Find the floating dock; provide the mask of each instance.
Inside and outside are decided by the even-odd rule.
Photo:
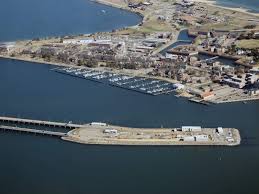
[[[168,94],[174,91],[174,87],[172,83],[160,80],[154,80],[156,79],[137,77],[124,75],[120,74],[94,70],[90,69],[89,70],[72,67],[68,68],[56,68],[52,70],[54,71],[63,74],[88,80],[100,83],[108,84],[108,85],[124,89],[155,96],[164,94]]]

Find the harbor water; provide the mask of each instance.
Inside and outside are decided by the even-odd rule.
[[[120,193],[123,189],[124,193],[157,193],[161,191],[165,193],[222,193],[248,193],[256,193],[258,189],[258,167],[259,158],[258,154],[259,148],[258,140],[259,136],[258,124],[259,102],[238,103],[204,106],[170,95],[152,96],[138,93],[78,78],[68,76],[51,71],[52,66],[1,59],[0,63],[1,67],[0,78],[1,101],[0,103],[2,115],[15,116],[25,118],[82,123],[98,121],[127,126],[138,127],[173,127],[185,125],[200,125],[208,127],[218,126],[239,128],[244,139],[240,147],[168,147],[90,146],[71,143],[54,138],[3,132],[0,133],[1,173],[0,180],[3,184],[0,189],[2,193],[86,193]],[[188,182],[188,188],[184,185]],[[32,185],[27,187],[23,185]]]
[[[208,146],[204,147],[178,146],[105,146],[85,145],[67,142],[51,137],[5,132],[0,131],[0,180],[1,184],[0,193],[7,194],[38,194],[53,193],[57,194],[88,193],[94,194],[111,193],[172,194],[170,193],[185,194],[195,193],[206,194],[233,194],[259,194],[259,171],[258,167],[259,159],[259,130],[258,126],[259,102],[234,103],[205,106],[190,102],[186,99],[168,95],[152,96],[57,73],[51,70],[54,66],[12,60],[0,59],[0,89],[1,93],[0,110],[1,116],[12,116],[24,118],[81,123],[96,121],[131,127],[178,127],[184,125],[200,125],[206,127],[234,127],[239,129],[243,138],[241,146],[235,147]],[[24,24],[24,28],[19,31],[11,31],[15,27],[10,26],[0,32],[0,40],[13,40],[32,37],[28,32],[34,31],[37,36],[52,35],[62,33],[92,32],[102,30],[110,30],[114,28],[138,23],[139,17],[130,13],[85,1],[88,6],[84,7],[81,0],[70,1],[46,0],[41,4],[57,2],[60,7],[62,2],[70,2],[74,6],[78,6],[87,14],[91,13],[93,17],[80,16],[80,22],[66,24],[68,31],[56,30],[54,24],[48,22],[43,29]],[[97,12],[105,8],[113,10],[110,20],[103,19],[94,19]],[[13,0],[0,4],[8,8],[18,9],[21,2],[17,0]],[[39,12],[35,11],[31,17],[24,19],[25,24],[33,21]],[[61,13],[60,19],[65,23],[65,18],[70,18],[69,14]],[[0,23],[11,22],[12,20],[1,16]],[[32,0],[24,0],[24,7],[31,5]],[[82,22],[90,22],[86,28],[80,27]],[[115,22],[111,28],[106,23],[111,20]],[[10,7],[9,2],[18,3]],[[12,19],[21,25],[13,15]],[[55,18],[53,14],[45,17]]]

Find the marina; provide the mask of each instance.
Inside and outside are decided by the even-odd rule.
[[[61,67],[63,68],[56,68],[52,70],[54,71],[63,74],[84,79],[117,87],[141,93],[155,96],[163,94],[168,94],[174,91],[174,85],[171,83],[164,81],[147,78],[131,76],[108,72],[104,72],[96,70],[88,69],[77,68],[71,67],[65,68]]]
[[[156,96],[135,92],[131,89],[121,89],[124,85],[135,87],[148,80],[142,77],[113,81],[120,84],[113,85],[109,80],[122,75],[107,76],[103,74],[92,75],[93,79],[79,78],[80,73],[89,69],[81,70],[72,74],[57,73],[50,70],[54,67],[48,59],[30,58],[31,62],[15,60],[20,57],[16,55],[13,59],[0,59],[1,73],[1,116],[16,118],[26,118],[30,120],[53,121],[74,124],[88,123],[95,121],[113,124],[117,126],[106,126],[93,134],[89,124],[84,128],[68,128],[28,123],[0,122],[5,127],[9,124],[17,130],[0,129],[1,177],[1,193],[17,194],[22,193],[31,194],[60,193],[58,194],[83,193],[99,194],[120,193],[162,194],[220,193],[224,194],[233,193],[237,194],[258,193],[258,166],[259,158],[258,101],[219,104],[215,106],[201,106],[184,98],[173,95],[160,95]],[[101,32],[111,32],[125,26],[137,25],[143,19],[121,9],[116,9],[86,0],[43,1],[35,0],[22,1],[12,0],[1,2],[1,20],[3,28],[0,33],[1,41],[12,41],[24,39],[43,38],[66,35],[97,32],[97,39]],[[175,10],[172,1],[151,1],[155,4],[147,8],[149,20],[143,20],[143,25],[128,29],[134,32],[140,28],[140,32],[150,30],[172,31],[171,25],[178,24],[176,20],[185,19],[195,24],[195,20],[188,20],[202,11]],[[221,129],[217,130],[217,125],[226,128],[224,141],[231,142],[237,128],[242,138],[241,146],[223,146],[219,145],[189,146],[183,144],[201,143],[208,138],[205,133],[190,137],[190,132],[184,132],[186,136],[177,136],[177,132],[171,130],[184,125],[208,127],[214,136],[221,138]],[[177,141],[182,146],[129,146],[122,142],[128,132],[137,138],[129,143],[140,143],[141,139],[151,137],[165,144],[168,138],[175,134],[177,138],[188,141]],[[227,19],[227,25],[220,25],[224,27],[231,27],[232,19],[228,19],[232,15],[237,19],[236,28],[242,26],[242,15],[237,14],[214,9],[216,17],[209,19],[211,11],[207,12],[206,6],[202,6],[204,18],[199,16],[198,22],[204,21],[214,28],[214,19]],[[64,133],[70,131],[74,138],[64,141],[58,136],[22,131],[22,128],[31,129],[57,131]],[[89,145],[96,142],[87,139],[88,135],[97,135],[110,138],[103,141],[110,144],[103,146],[99,140],[98,145]],[[158,132],[153,136],[135,129],[154,128]],[[158,17],[165,20],[158,23],[170,23],[169,29],[156,27]],[[77,50],[73,48],[67,55],[70,59]],[[248,0],[244,2],[255,6],[257,1]],[[158,84],[149,82],[144,88]],[[121,139],[114,141],[113,136]],[[88,145],[80,144],[84,143],[88,141]],[[220,57],[215,61],[221,61]],[[124,73],[116,69],[116,72]],[[113,146],[116,142],[118,146]]]
[[[98,185],[96,179],[91,178],[98,172],[105,187],[112,185],[114,180],[124,187],[130,187],[132,180],[134,184],[141,182],[147,187],[142,193],[156,193],[151,190],[158,188],[164,193],[172,193],[171,184],[163,188],[164,182],[160,177],[165,176],[166,179],[174,180],[176,185],[180,185],[172,191],[182,194],[192,193],[187,189],[183,191],[183,180],[187,180],[199,193],[205,193],[213,187],[217,181],[223,185],[227,182],[227,187],[217,187],[215,192],[227,194],[225,189],[234,188],[234,192],[242,194],[247,192],[248,187],[250,193],[256,193],[258,180],[257,171],[253,171],[258,165],[258,139],[259,135],[258,128],[258,102],[220,104],[216,106],[201,106],[181,98],[177,98],[173,95],[161,95],[154,97],[150,95],[143,95],[116,87],[111,87],[82,79],[75,79],[49,70],[54,66],[42,65],[36,65],[31,63],[11,60],[1,59],[0,62],[3,69],[0,74],[3,80],[1,85],[2,95],[1,108],[2,116],[16,117],[49,121],[62,121],[67,124],[70,119],[75,124],[96,121],[111,123],[115,125],[147,128],[173,127],[185,125],[192,125],[234,127],[239,129],[242,137],[241,145],[232,147],[226,146],[134,146],[89,145],[79,144],[67,141],[63,141],[58,138],[45,135],[38,135],[16,132],[1,131],[1,152],[3,156],[1,160],[2,171],[3,192],[7,194],[11,187],[11,193],[20,193],[18,189],[12,187],[14,181],[18,181],[21,174],[30,174],[23,179],[23,184],[33,183],[33,187],[22,187],[21,193],[37,193],[42,187],[42,182],[50,185],[55,189],[55,184],[59,184],[66,190],[73,186],[71,193],[80,193],[81,188],[77,188],[79,180],[83,190],[90,190],[90,193],[105,193]],[[121,170],[125,169],[125,165],[130,167],[129,178],[126,182],[121,180]],[[151,187],[149,176],[138,178],[134,169],[147,175],[155,169]],[[234,182],[223,179],[220,171],[224,171],[227,176],[242,177]],[[46,169],[57,169],[56,163],[60,164],[57,175],[55,176]],[[200,181],[207,182],[206,187],[199,190]],[[106,174],[111,176],[112,181],[102,176],[104,168]],[[193,176],[187,176],[194,171],[198,178],[193,180]],[[50,188],[40,193],[50,193],[54,191]],[[5,177],[14,177],[10,181],[6,181]],[[211,179],[206,178],[208,174],[212,174]],[[38,176],[33,172],[39,172],[42,176]],[[72,178],[78,175],[83,179]],[[30,124],[30,128],[39,128]],[[125,193],[137,192],[137,189]],[[245,140],[246,136],[254,139]],[[247,188],[241,192],[243,186]],[[74,93],[81,94],[75,97]],[[20,161],[19,164],[11,161]],[[244,169],[239,172],[235,169]],[[60,127],[61,132],[66,131]],[[246,169],[243,164],[247,163]],[[41,128],[46,130],[47,126]],[[229,168],[230,164],[235,166]],[[106,167],[108,162],[110,167]]]

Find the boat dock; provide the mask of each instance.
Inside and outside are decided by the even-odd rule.
[[[134,76],[124,75],[121,74],[108,72],[89,69],[86,69],[71,67],[67,68],[59,68],[51,69],[54,71],[63,74],[88,80],[100,83],[107,84],[111,86],[118,87],[124,89],[133,91],[141,93],[155,96],[164,94],[168,94],[174,91],[174,87],[172,83],[165,81],[161,80],[157,80],[149,78],[138,77]]]
[[[68,129],[71,129],[83,127],[85,125],[75,124],[74,124],[70,122],[67,123],[57,122],[46,121],[38,120],[25,119],[9,117],[0,117],[0,122],[10,123],[23,124],[37,125],[40,126],[56,127]]]
[[[22,128],[18,127],[8,126],[0,125],[0,130],[4,130],[20,132],[24,132],[33,134],[46,135],[59,137],[63,137],[67,136],[67,133],[57,132],[49,131],[45,130],[41,130],[26,128]]]

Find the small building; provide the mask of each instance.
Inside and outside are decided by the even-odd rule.
[[[194,137],[195,141],[201,142],[208,141],[209,140],[209,136],[207,135],[195,135]]]
[[[186,87],[182,84],[176,83],[177,84],[173,84],[173,88],[177,90],[181,90],[185,88]]]
[[[152,5],[152,3],[147,1],[144,1],[142,4],[147,6]]]
[[[102,133],[109,134],[116,134],[114,135],[118,134],[118,131],[115,129],[106,129],[102,131],[104,132]]]
[[[194,142],[195,140],[194,136],[187,136],[181,135],[177,135],[177,138],[181,141],[183,141],[192,142],[190,141]]]
[[[250,89],[248,92],[250,96],[252,96],[259,95],[259,89],[253,88],[255,89]]]
[[[221,134],[225,133],[224,132],[223,128],[222,127],[218,127],[217,129],[216,127],[216,133]]]
[[[182,131],[185,132],[198,132],[202,131],[202,130],[201,126],[182,126]]]
[[[13,47],[14,49],[15,43],[16,42],[7,42],[3,43],[0,43],[0,52],[10,52]]]
[[[107,124],[105,123],[97,122],[94,122],[90,123],[90,125],[101,126],[107,126]]]
[[[229,86],[242,89],[245,85],[245,82],[240,79],[239,80],[236,78],[230,78],[232,79],[228,78],[226,78],[222,80],[222,82],[229,85]]]
[[[190,142],[195,141],[195,137],[193,136],[184,136],[183,139],[183,141],[186,141]]]
[[[254,35],[254,36],[257,40],[259,37],[259,32],[255,32]]]
[[[178,59],[178,55],[173,54],[166,52],[166,56],[165,54],[166,59],[170,59],[177,60]]]
[[[204,100],[208,100],[214,97],[216,95],[214,93],[209,91],[210,92],[206,92],[202,93],[200,97]]]

